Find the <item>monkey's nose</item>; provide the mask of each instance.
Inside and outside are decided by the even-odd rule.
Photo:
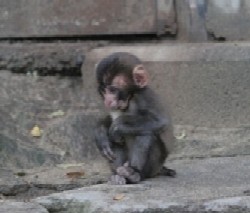
[[[117,103],[116,102],[111,100],[107,100],[106,102],[105,100],[105,107],[109,109],[116,109],[117,107]]]

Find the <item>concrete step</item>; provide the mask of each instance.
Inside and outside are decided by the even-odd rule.
[[[117,46],[95,49],[88,54],[85,62],[82,68],[83,79],[86,93],[90,101],[97,111],[102,112],[103,108],[95,89],[94,68],[100,59],[111,53],[119,51],[124,51],[132,53],[138,56],[145,64],[150,74],[152,87],[158,92],[162,99],[165,106],[169,105],[172,112],[174,123],[178,125],[188,125],[204,127],[238,127],[250,125],[250,74],[249,70],[250,64],[250,43],[227,43],[221,44],[217,43],[184,44],[186,43],[172,44],[154,45]]]
[[[225,158],[217,158],[198,160],[176,160],[168,164],[172,168],[177,170],[178,176],[174,178],[158,177],[135,185],[113,186],[108,184],[104,184],[81,188],[79,189],[37,198],[32,201],[46,208],[50,212],[93,212],[102,212],[123,213],[128,212],[132,213],[139,212],[153,212],[166,213],[170,212],[187,213],[207,213],[211,212],[222,213],[246,213],[250,212],[250,206],[249,187],[250,182],[249,157]]]
[[[105,174],[105,179],[107,179],[106,173],[103,174],[104,162],[96,161],[89,162],[89,164],[70,164],[58,165],[58,167],[45,168],[22,171],[27,175],[16,177],[13,172],[3,171],[3,176],[7,181],[4,189],[8,189],[9,197],[6,190],[0,200],[0,213],[13,212],[58,212],[62,213],[81,212],[103,212],[120,213],[151,212],[168,213],[172,212],[185,213],[248,213],[250,210],[250,192],[249,188],[250,180],[250,173],[249,164],[250,156],[238,156],[236,157],[227,157],[200,159],[191,159],[173,160],[166,165],[176,170],[178,174],[176,178],[158,177],[144,181],[139,184],[118,186],[114,186],[109,184],[96,184],[103,183],[103,178],[95,182],[96,178],[101,177]],[[66,174],[73,171],[85,171],[84,177],[69,178]],[[77,189],[60,192],[65,187]],[[99,167],[99,175],[93,172]],[[93,186],[89,186],[88,182],[92,182]],[[14,193],[12,198],[10,192]],[[23,188],[26,184],[27,189]],[[23,189],[18,192],[17,189]],[[4,188],[4,184],[0,188]]]

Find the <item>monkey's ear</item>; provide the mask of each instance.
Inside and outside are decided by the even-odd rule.
[[[149,78],[147,73],[144,67],[142,66],[144,65],[138,65],[134,67],[133,72],[133,79],[136,85],[140,87],[141,88],[142,88],[148,85]]]

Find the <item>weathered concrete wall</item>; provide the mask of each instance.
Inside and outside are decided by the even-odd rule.
[[[177,13],[177,18],[178,32],[177,39],[180,40],[195,42],[200,42],[207,41],[208,37],[207,38],[207,33],[204,22],[205,22],[206,8],[206,1],[204,0],[175,0]]]
[[[0,46],[0,70],[9,70],[16,73],[34,74],[41,75],[57,75],[78,76],[82,75],[80,69],[85,57],[86,52],[91,48],[92,44],[77,43],[69,44],[71,43],[44,43],[40,44],[36,43],[20,43],[14,44],[2,43]]]
[[[123,0],[119,1],[113,0],[101,0],[97,2],[86,0],[82,1],[74,0],[56,0],[52,1],[46,0],[39,0],[35,1],[29,0],[16,0],[10,1],[4,0],[0,0],[0,38],[41,37],[68,37],[92,35],[137,34],[167,34],[176,35],[178,31],[177,39],[182,40],[199,42],[208,40],[210,38],[217,40],[250,40],[250,4],[248,0],[157,0],[153,1],[149,0],[140,1],[132,0]]]
[[[206,26],[208,31],[216,38],[228,40],[250,40],[250,4],[249,0],[208,0],[207,2],[208,6],[206,18]]]
[[[250,21],[249,23],[250,15],[250,4],[248,0],[182,0],[175,0],[176,4],[178,29],[178,39],[181,40],[195,42],[200,42],[210,40],[228,41],[237,40],[250,40]]]
[[[125,0],[121,1],[111,0],[107,1],[103,0],[97,2],[89,0],[80,1],[76,0],[57,0],[53,1],[47,0],[37,0],[39,1],[25,0],[11,1],[1,0],[0,3],[1,13],[0,20],[1,37],[36,37],[43,36],[68,36],[92,34],[132,33],[133,32],[142,33],[152,32],[156,29],[154,27],[155,17],[155,9],[154,2],[150,0],[145,1],[144,7],[139,3],[135,1],[129,1]]]
[[[94,35],[105,34],[136,34],[161,33],[166,27],[171,33],[175,33],[175,29],[168,26],[174,23],[173,0],[159,0],[161,8],[157,14],[157,1],[145,0],[141,2],[134,0],[101,0],[97,1],[87,0],[82,1],[76,0],[39,0],[35,1],[29,0],[15,0],[11,1],[5,0],[0,0],[0,37],[10,38],[17,37],[42,37]],[[162,25],[162,17],[166,23]],[[160,24],[157,24],[159,18]]]
[[[60,77],[56,76],[42,77],[34,75],[23,75],[13,74],[8,71],[1,70],[0,73],[0,152],[0,167],[13,168],[13,167],[24,168],[34,167],[42,165],[52,165],[56,163],[75,161],[81,162],[86,158],[97,158],[97,151],[92,139],[92,129],[96,122],[95,117],[91,108],[91,103],[88,102],[88,98],[83,90],[81,77]],[[32,137],[31,130],[36,124],[41,130],[41,137]],[[88,115],[91,110],[91,116]]]
[[[95,83],[94,67],[97,62],[105,56],[112,53],[121,51],[130,52],[138,56],[146,65],[152,80],[151,85],[159,93],[165,105],[170,105],[175,124],[211,127],[235,127],[245,125],[249,125],[250,117],[249,99],[250,95],[250,86],[249,81],[250,77],[249,68],[250,50],[249,45],[245,44],[187,44],[171,45],[162,46],[158,45],[152,46],[137,46],[111,47],[96,49],[91,52],[88,56],[82,70],[85,90],[89,93],[90,102],[96,103],[93,107],[99,112],[103,111],[103,107],[100,103],[99,97],[92,91],[95,91]]]

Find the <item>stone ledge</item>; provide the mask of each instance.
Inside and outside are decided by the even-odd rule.
[[[250,43],[238,43],[212,44],[208,43],[192,44],[185,43],[180,44],[149,45],[127,46],[118,46],[99,48],[92,50],[87,54],[85,62],[82,67],[82,72],[84,87],[93,103],[100,103],[100,98],[96,93],[95,76],[94,69],[97,63],[104,57],[114,52],[125,51],[130,52],[138,56],[144,62],[145,66],[149,73],[151,86],[159,95],[165,108],[169,106],[173,116],[174,124],[181,125],[189,125],[211,127],[237,127],[243,125],[249,125],[250,115],[249,107],[250,103],[249,97],[250,87],[248,80],[250,76],[249,68],[250,62]],[[96,108],[101,112],[104,108],[99,104]]]
[[[24,202],[6,201],[0,201],[0,213],[35,213],[48,213],[48,211],[43,207],[37,204],[29,202]]]
[[[178,176],[174,178],[159,177],[144,181],[140,184],[120,186],[112,186],[108,184],[104,184],[81,188],[79,189],[37,198],[33,200],[48,209],[48,211],[69,212],[85,211],[89,213],[96,212],[112,212],[117,213],[132,212],[130,213],[139,212],[175,212],[184,213],[182,212],[199,213],[217,212],[224,213],[248,213],[250,210],[250,197],[245,193],[249,186],[249,172],[248,168],[249,156],[245,157],[229,158],[216,158],[200,160],[181,160],[169,162],[168,166],[177,170]],[[113,200],[116,195],[120,195],[121,199]]]
[[[112,46],[101,48],[97,48],[88,53],[88,58],[91,62],[93,60],[97,61],[106,56],[114,52],[118,52],[123,51],[132,53],[138,56],[142,61],[147,62],[186,62],[191,61],[195,62],[202,61],[248,61],[250,58],[250,43],[246,42],[238,42],[234,43],[168,43],[153,45],[152,44],[148,45],[118,46]]]
[[[90,42],[87,44],[71,43],[56,43],[20,43],[12,44],[0,43],[0,70],[8,70],[12,71],[16,73],[23,73],[29,75],[46,75],[79,76],[81,75],[80,69],[85,57],[84,55],[91,45]]]

